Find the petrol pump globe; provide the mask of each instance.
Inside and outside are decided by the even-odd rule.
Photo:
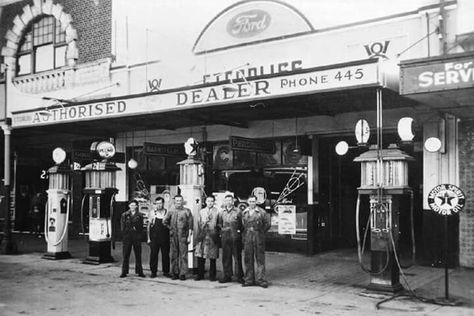
[[[411,142],[413,139],[415,135],[413,133],[412,128],[413,118],[409,117],[404,117],[399,120],[397,127],[398,134],[402,142]]]
[[[341,156],[345,155],[348,151],[349,147],[348,143],[344,141],[339,141],[341,142],[338,142],[335,148],[336,153],[340,156]]]

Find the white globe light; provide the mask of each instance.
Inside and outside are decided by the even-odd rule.
[[[57,164],[61,164],[66,158],[66,153],[63,148],[58,147],[53,150],[52,155],[53,161]]]
[[[127,164],[130,169],[136,169],[138,165],[137,161],[135,159],[131,158],[128,162],[128,164]]]
[[[349,147],[348,143],[344,141],[340,141],[336,146],[335,149],[336,153],[341,156],[345,155],[348,151]]]
[[[436,137],[431,137],[427,139],[426,140],[424,146],[427,151],[432,152],[436,152],[440,150],[442,144],[441,143],[440,139],[439,139]]]
[[[398,134],[401,140],[406,142],[411,141],[413,140],[414,136],[412,129],[413,118],[409,117],[404,117],[399,120],[397,128]]]
[[[361,119],[356,123],[355,132],[355,136],[359,144],[365,144],[367,143],[370,136],[370,128],[368,122],[365,120]]]

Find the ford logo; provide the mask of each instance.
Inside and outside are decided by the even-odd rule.
[[[227,26],[227,32],[232,36],[239,38],[251,37],[256,35],[262,32],[268,28],[270,24],[271,20],[270,15],[266,12],[262,10],[251,10],[239,14],[230,20]]]

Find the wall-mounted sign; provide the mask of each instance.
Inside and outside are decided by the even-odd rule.
[[[450,184],[442,184],[433,188],[428,195],[428,204],[431,209],[437,213],[441,215],[452,215],[457,213],[462,210],[465,204],[465,196],[462,190],[458,187],[454,185]]]
[[[314,29],[308,20],[295,8],[280,1],[256,0],[252,1],[242,1],[228,7],[212,19],[201,32],[194,45],[193,50],[196,54],[205,53],[251,43],[273,40],[293,35],[303,34],[313,31]]]
[[[229,136],[229,144],[233,150],[239,150],[256,152],[274,154],[276,149],[274,141],[269,140],[253,139],[241,137],[233,136]]]
[[[144,154],[149,155],[154,155],[174,157],[184,157],[185,155],[184,146],[181,144],[161,144],[145,142],[143,148]]]
[[[278,234],[296,234],[296,205],[277,205],[278,223]]]
[[[428,61],[401,65],[401,79],[400,92],[402,95],[428,92],[465,88],[474,88],[474,56],[459,56],[448,60]]]
[[[271,17],[266,11],[262,10],[250,10],[238,14],[232,18],[230,20],[227,25],[227,32],[232,36],[239,38],[247,37],[251,37],[256,35],[266,30],[269,26],[271,22]]]
[[[114,100],[85,104],[67,106],[50,110],[49,114],[41,110],[12,112],[12,126],[15,128],[92,120],[97,119],[108,119],[116,117],[125,117],[203,107],[266,99],[287,96],[303,95],[313,93],[385,85],[385,79],[381,73],[378,60],[373,59],[325,67],[320,67],[309,69],[303,69],[289,73],[277,74],[247,81],[242,81],[231,85],[216,83],[178,89],[162,90],[149,95],[129,97],[125,99]]]

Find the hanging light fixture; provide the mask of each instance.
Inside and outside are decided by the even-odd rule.
[[[299,153],[300,151],[298,144],[298,119],[299,118],[295,117],[295,148],[293,149],[293,153]]]
[[[134,158],[135,151],[134,146],[134,133],[132,130],[132,156],[128,162],[127,164],[130,169],[136,169],[138,167],[138,163]]]

